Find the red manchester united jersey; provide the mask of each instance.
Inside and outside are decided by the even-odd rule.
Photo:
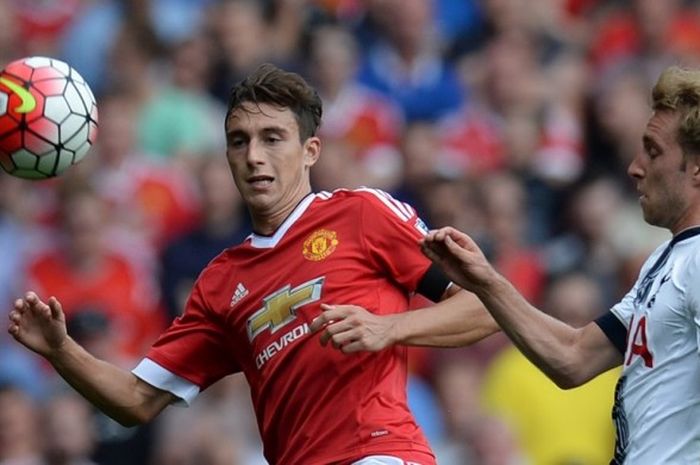
[[[321,347],[319,335],[310,335],[309,324],[321,313],[320,304],[357,304],[379,315],[406,311],[409,297],[430,266],[417,245],[425,227],[412,208],[375,189],[321,193],[308,195],[270,238],[252,234],[244,243],[223,252],[207,266],[196,283],[185,312],[158,340],[145,359],[134,371],[139,377],[188,401],[200,391],[225,376],[242,370],[249,383],[267,461],[277,465],[328,465],[377,454],[432,457],[431,451],[408,409],[406,398],[407,359],[405,347],[395,346],[376,353],[345,354],[329,346]]]

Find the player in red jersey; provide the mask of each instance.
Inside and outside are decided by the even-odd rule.
[[[93,357],[67,336],[60,302],[53,296],[45,304],[33,292],[16,301],[8,330],[18,341],[47,358],[68,382],[111,417],[127,425],[147,422],[174,401],[190,402],[198,393],[226,375],[243,371],[249,383],[267,460],[274,465],[435,464],[432,452],[406,405],[406,343],[445,346],[468,344],[496,331],[496,326],[475,297],[451,284],[422,254],[418,245],[426,229],[411,207],[374,189],[312,193],[308,173],[320,155],[321,141],[314,135],[322,117],[319,95],[298,76],[265,64],[233,89],[226,119],[227,156],[234,180],[249,210],[254,231],[242,244],[226,250],[208,265],[197,280],[184,313],[167,329],[133,372],[123,371]],[[322,304],[354,304],[330,325],[312,323],[322,314]],[[411,293],[418,292],[439,303],[432,307],[406,312]],[[331,336],[331,327],[345,339],[333,341],[342,351],[331,349],[318,342]]]

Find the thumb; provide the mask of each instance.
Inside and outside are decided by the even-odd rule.
[[[61,304],[55,296],[51,296],[48,301],[48,305],[50,309],[52,318],[54,319],[64,321],[64,316]]]

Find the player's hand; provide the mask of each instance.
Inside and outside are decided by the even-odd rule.
[[[9,321],[8,332],[19,342],[33,351],[45,357],[49,357],[53,353],[61,348],[67,339],[67,335],[65,317],[60,302],[54,297],[50,297],[47,303],[43,302],[35,293],[30,291],[22,298],[17,299],[14,303],[13,309],[9,314]]]
[[[435,263],[440,266],[450,279],[465,289],[475,292],[481,287],[485,286],[497,273],[486,259],[482,251],[468,235],[452,227],[446,227],[431,231],[422,240],[421,245],[423,253]]]
[[[353,353],[363,351],[377,352],[395,343],[394,328],[394,315],[376,315],[359,306],[351,305],[333,305],[321,304],[323,313],[311,323],[310,328],[313,332],[321,332],[321,345],[326,346],[329,342],[344,353]]]

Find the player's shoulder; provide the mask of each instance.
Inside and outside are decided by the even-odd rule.
[[[211,283],[216,286],[218,281],[226,281],[231,274],[232,270],[235,266],[236,262],[236,251],[243,245],[241,244],[224,249],[212,259],[209,262],[202,270],[199,275],[198,281],[202,282],[203,281]]]
[[[700,277],[700,234],[688,238],[685,242],[683,249],[682,256],[685,262],[686,273],[691,273],[694,277]]]
[[[333,191],[323,191],[316,194],[318,199],[323,202],[342,204],[343,208],[367,208],[379,212],[396,216],[406,222],[416,214],[415,209],[409,204],[397,199],[387,192],[380,189],[368,187],[360,187],[355,189],[337,189]]]

